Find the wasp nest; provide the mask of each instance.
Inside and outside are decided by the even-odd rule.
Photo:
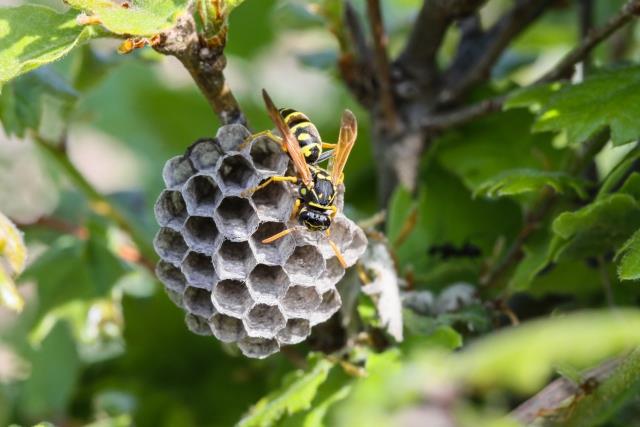
[[[161,259],[155,270],[171,299],[187,312],[186,321],[188,328],[195,333],[214,336],[223,342],[236,343],[245,356],[263,358],[278,351],[280,346],[299,343],[307,338],[313,326],[329,319],[340,307],[341,301],[336,285],[345,272],[335,255],[324,234],[300,229],[270,244],[262,244],[262,240],[298,223],[290,217],[296,195],[288,183],[273,183],[251,195],[243,195],[243,191],[253,187],[269,176],[283,174],[290,169],[289,158],[277,143],[265,136],[250,141],[250,132],[241,125],[227,125],[219,129],[216,138],[199,140],[184,155],[170,159],[162,170],[166,187],[155,204],[155,214],[160,227],[153,244]],[[331,238],[340,249],[348,265],[353,265],[366,248],[366,239],[361,229],[340,213],[331,227]]]

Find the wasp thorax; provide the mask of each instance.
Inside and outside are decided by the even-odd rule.
[[[249,195],[242,193],[270,176],[286,174],[290,159],[268,135],[253,139],[247,129],[239,125],[228,125],[219,129],[216,138],[199,140],[190,147],[186,154],[169,160],[162,172],[166,185],[155,206],[156,217],[161,227],[153,243],[161,259],[155,271],[173,302],[185,310],[187,327],[195,333],[214,336],[223,342],[236,343],[245,356],[263,358],[278,351],[281,346],[299,343],[308,337],[313,326],[327,320],[339,309],[341,302],[336,285],[345,273],[323,233],[297,227],[296,231],[272,243],[261,243],[266,238],[298,224],[290,218],[295,201],[300,196],[293,185],[282,182],[274,183]],[[325,210],[309,205],[297,216],[320,230],[327,224],[331,223],[331,237],[341,251],[348,265],[354,264],[367,245],[363,231],[339,212],[332,223]],[[314,180],[315,201],[321,204],[334,204],[341,210],[341,195],[329,180]]]

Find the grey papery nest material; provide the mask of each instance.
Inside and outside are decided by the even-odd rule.
[[[280,346],[300,343],[308,337],[313,326],[327,320],[340,308],[341,298],[335,286],[345,273],[323,233],[302,229],[290,217],[295,197],[294,189],[288,183],[273,183],[251,195],[242,195],[243,191],[253,187],[269,176],[284,174],[290,167],[289,157],[276,142],[264,137],[250,141],[250,132],[242,125],[226,125],[219,129],[216,138],[199,140],[189,148],[185,155],[172,158],[165,165],[163,176],[166,186],[155,205],[155,214],[160,227],[154,241],[154,247],[161,259],[157,265],[156,272],[172,301],[187,312],[186,321],[188,328],[197,334],[212,335],[227,343],[236,343],[245,356],[263,358],[278,351]],[[366,248],[367,240],[362,230],[340,212],[331,227],[331,237],[340,249],[348,265],[353,265]],[[299,227],[296,231],[270,244],[262,244],[262,240],[275,234],[287,227]]]

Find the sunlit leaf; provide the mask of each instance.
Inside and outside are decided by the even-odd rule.
[[[103,26],[113,33],[130,35],[147,36],[156,34],[171,27],[175,22],[179,15],[185,11],[188,2],[184,0],[135,0],[129,3],[129,7],[124,7],[116,2],[101,0],[67,0],[67,4],[74,8],[82,10],[98,18]]]
[[[537,389],[546,381],[556,365],[566,363],[579,368],[586,368],[606,358],[640,345],[640,311],[631,309],[625,310],[621,309],[614,312],[583,312],[533,321],[517,327],[509,328],[479,340],[454,357],[450,364],[451,371],[457,377],[468,383],[487,388],[500,386],[509,388],[522,392],[531,392]]]
[[[75,17],[77,13],[70,12],[62,14],[43,6],[33,5],[23,5],[18,7],[0,8],[0,43],[3,47],[0,51],[0,90],[7,81],[40,66],[57,60],[79,45],[98,34],[93,27],[77,25]]]
[[[613,145],[621,145],[636,140],[640,135],[640,124],[636,118],[640,113],[640,67],[628,67],[598,72],[586,78],[583,82],[573,85],[567,84],[560,88],[557,83],[544,86],[539,86],[516,93],[506,104],[510,107],[529,106],[539,110],[540,114],[533,128],[534,131],[566,131],[568,142],[572,144],[581,143],[604,128],[610,128]]]
[[[273,424],[286,414],[291,415],[309,408],[319,388],[325,381],[329,372],[333,368],[333,363],[322,357],[318,357],[313,362],[311,367],[306,371],[297,371],[291,374],[286,378],[282,387],[260,400],[238,424],[238,427],[269,426]]]
[[[0,213],[0,306],[5,306],[17,312],[21,312],[24,305],[23,299],[18,291],[12,278],[23,272],[26,263],[27,251],[21,232],[17,228],[7,217]]]
[[[0,260],[5,260],[9,269],[8,273],[15,275],[22,273],[24,269],[26,262],[27,253],[22,234],[12,222],[0,212]]]

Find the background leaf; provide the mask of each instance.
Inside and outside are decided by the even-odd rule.
[[[621,280],[636,280],[640,279],[640,230],[637,230],[632,236],[620,249],[617,255],[620,258],[618,266],[618,274]]]
[[[545,187],[549,187],[558,193],[562,193],[572,190],[582,198],[586,198],[586,193],[579,181],[565,173],[561,172],[554,172],[529,169],[517,169],[505,171],[483,183],[477,188],[474,194],[476,196],[481,195],[492,198],[515,195],[524,193],[540,191]]]

